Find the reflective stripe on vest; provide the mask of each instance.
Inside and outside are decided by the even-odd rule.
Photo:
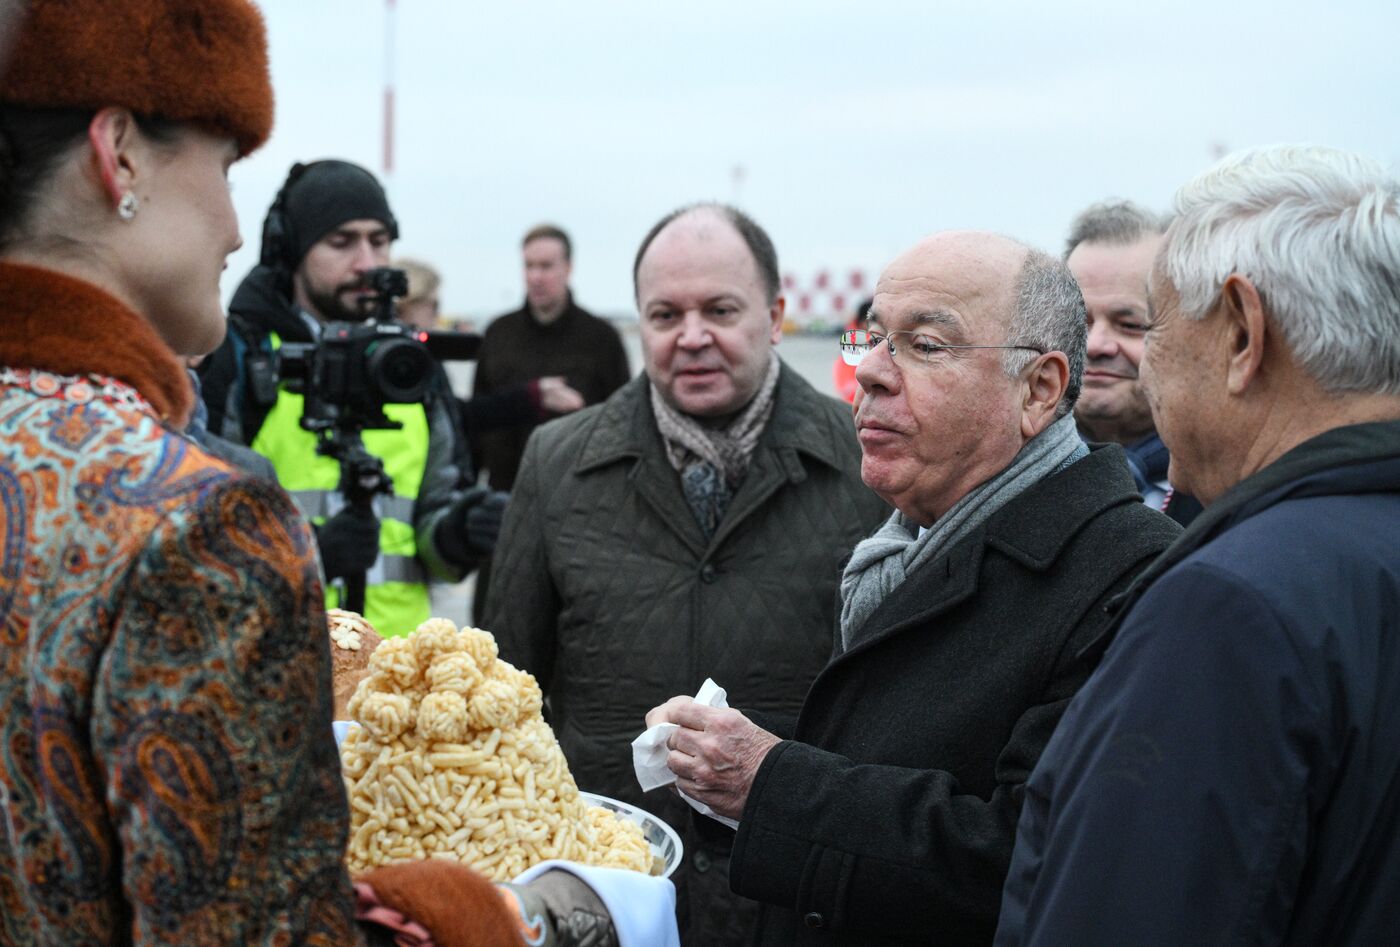
[[[413,509],[426,467],[430,437],[425,408],[418,404],[385,404],[385,415],[404,426],[397,430],[364,430],[362,437],[366,451],[380,459],[393,483],[393,494],[377,496],[373,502],[380,524],[380,554],[366,576],[365,618],[385,637],[406,635],[431,615],[425,572],[416,556]],[[299,424],[305,408],[303,397],[279,386],[278,397],[250,447],[271,461],[283,486],[310,521],[320,524],[344,506],[344,499],[336,489],[340,481],[339,462],[316,452],[318,438]],[[327,587],[327,607],[340,605],[341,591]],[[276,333],[271,336],[274,349],[281,347]]]
[[[343,497],[336,490],[295,490],[287,489],[289,493],[305,516],[319,522],[337,513],[344,505]],[[376,515],[382,518],[387,517],[409,523],[413,522],[413,513],[415,502],[412,498],[395,495],[379,495],[374,498],[373,503]]]

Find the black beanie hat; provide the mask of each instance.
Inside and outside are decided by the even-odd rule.
[[[292,271],[298,266],[310,248],[327,233],[347,221],[369,219],[380,221],[388,228],[392,240],[399,238],[398,227],[382,187],[373,174],[358,165],[338,160],[324,160],[294,167],[265,221],[262,257],[263,263]]]

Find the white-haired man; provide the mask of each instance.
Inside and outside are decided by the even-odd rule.
[[[1400,922],[1400,390],[1400,181],[1369,160],[1322,148],[1274,147],[1229,157],[1178,192],[1174,221],[1153,271],[1151,327],[1144,368],[1157,427],[1171,450],[1171,480],[1208,504],[1187,535],[1145,573],[1130,594],[1099,670],[1075,699],[1029,783],[998,936],[1001,944],[1393,944]]]

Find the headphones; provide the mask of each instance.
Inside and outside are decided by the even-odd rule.
[[[312,165],[297,162],[292,167],[284,183],[276,195],[264,221],[260,254],[260,263],[278,272],[280,278],[289,279],[299,262],[290,258],[295,254],[297,245],[293,223],[286,211],[287,195],[292,186]]]

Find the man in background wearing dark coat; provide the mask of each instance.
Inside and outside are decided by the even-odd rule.
[[[510,491],[513,487],[529,436],[541,422],[604,401],[630,379],[626,352],[616,328],[575,303],[569,284],[572,268],[572,243],[565,230],[547,223],[532,228],[521,241],[527,299],[521,308],[493,319],[484,332],[473,379],[472,401],[499,406],[500,395],[526,387],[543,410],[509,424],[468,425],[474,457],[494,490]],[[483,624],[491,579],[490,561],[479,569],[473,607],[473,620]],[[468,406],[463,414],[469,421],[477,415]]]
[[[576,305],[569,286],[572,263],[572,244],[565,231],[550,224],[531,228],[522,241],[527,300],[521,308],[493,319],[485,330],[473,381],[474,398],[516,388],[544,378],[561,377],[578,396],[578,407],[602,402],[630,379],[627,356],[618,333],[613,326]],[[487,472],[490,485],[497,490],[511,490],[530,434],[539,422],[535,418],[511,427],[482,433],[474,453],[479,467]]]
[[[842,610],[837,651],[811,687],[795,725],[676,698],[649,714],[647,723],[676,722],[668,763],[682,792],[739,822],[730,871],[735,891],[765,903],[756,938],[758,944],[980,944],[992,937],[1026,779],[1070,698],[1092,670],[1079,651],[1106,628],[1105,605],[1172,541],[1180,527],[1141,503],[1119,445],[1085,446],[1071,416],[1084,365],[1085,313],[1079,290],[1065,264],[1005,237],[955,231],[931,236],[889,265],[877,285],[868,328],[843,334],[843,353],[857,365],[857,419],[864,481],[899,510],[873,537],[857,545],[841,580]]]
[[[1394,943],[1400,926],[1400,379],[1400,180],[1372,161],[1326,148],[1273,147],[1229,157],[1178,192],[1174,221],[1153,270],[1151,331],[1144,369],[1157,428],[1172,451],[1171,479],[1207,503],[1182,539],[1137,582],[1098,671],[1074,701],[1030,781],[1005,897],[999,944],[1361,944]]]
[[[1064,257],[1084,296],[1088,325],[1084,387],[1075,409],[1076,422],[1087,440],[1122,444],[1140,493],[1148,504],[1186,526],[1202,508],[1197,499],[1173,489],[1168,479],[1169,452],[1156,432],[1139,369],[1147,340],[1147,285],[1150,268],[1166,226],[1162,217],[1128,201],[1111,201],[1091,206],[1077,216],[1071,226]]]
[[[729,893],[728,852],[733,833],[710,820],[691,821],[688,807],[663,789],[644,797],[633,771],[630,746],[648,709],[679,690],[693,692],[711,675],[737,700],[776,713],[793,715],[831,650],[837,578],[852,545],[882,520],[888,508],[860,482],[858,448],[848,406],[817,392],[776,356],[784,309],[776,251],[761,227],[733,208],[705,204],[669,214],[645,236],[634,269],[646,371],[604,403],[542,426],[529,441],[495,561],[498,579],[488,596],[488,621],[503,658],[536,675],[548,701],[548,714],[579,787],[641,805],[668,820],[683,836],[686,861],[675,877],[682,939],[689,946],[743,943],[758,907]]]

